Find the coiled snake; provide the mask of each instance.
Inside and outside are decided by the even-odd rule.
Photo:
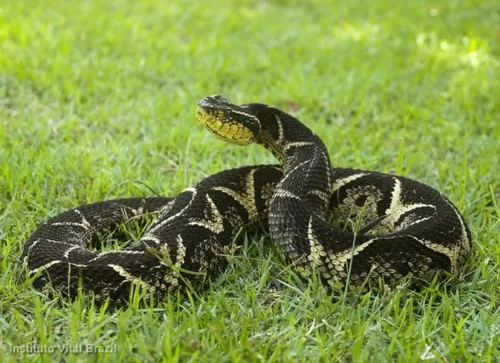
[[[460,213],[450,201],[431,187],[407,178],[363,170],[332,168],[325,145],[314,133],[292,116],[267,105],[255,103],[238,106],[220,95],[205,97],[198,105],[197,118],[209,131],[229,142],[244,145],[259,143],[272,152],[280,161],[280,165],[251,166],[228,170],[210,176],[173,198],[135,198],[106,201],[78,207],[56,216],[38,228],[27,240],[22,255],[30,275],[36,276],[34,283],[39,289],[49,286],[64,293],[75,294],[79,287],[95,292],[98,297],[122,298],[128,295],[132,284],[137,284],[157,298],[190,285],[199,286],[209,277],[217,276],[226,267],[228,258],[235,251],[233,241],[240,230],[268,225],[271,238],[280,248],[287,262],[305,279],[316,273],[328,288],[348,284],[355,288],[378,288],[379,284],[391,285],[407,277],[417,287],[442,272],[456,273],[469,259],[471,252],[470,232]],[[130,218],[142,218],[149,214],[155,214],[156,218],[136,245],[123,250],[106,252],[89,250],[87,243],[104,230],[112,228]],[[361,227],[358,231],[345,228],[352,220]]]

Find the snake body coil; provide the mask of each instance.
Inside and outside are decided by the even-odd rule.
[[[216,136],[237,144],[246,145],[256,142],[270,150],[280,161],[281,165],[246,167],[224,171],[209,177],[173,198],[120,199],[78,207],[53,218],[36,230],[26,243],[23,253],[30,274],[36,275],[35,286],[42,289],[49,284],[57,290],[74,294],[80,286],[103,297],[120,298],[128,294],[131,284],[136,283],[159,298],[186,285],[199,286],[208,277],[216,276],[227,264],[227,259],[234,251],[233,239],[241,228],[250,229],[268,223],[271,237],[279,246],[286,259],[301,276],[307,278],[316,272],[326,285],[332,287],[349,282],[350,286],[377,288],[380,283],[393,284],[410,275],[413,286],[419,286],[441,272],[456,273],[470,257],[471,247],[470,233],[461,215],[449,200],[432,188],[407,178],[374,172],[350,169],[332,168],[326,148],[321,140],[295,118],[275,108],[258,103],[236,106],[222,96],[210,96],[200,101],[196,117]],[[104,229],[108,229],[130,218],[139,218],[152,213],[158,215],[137,245],[121,251],[97,252],[88,250],[88,242]],[[354,223],[361,228],[357,230],[345,228]]]

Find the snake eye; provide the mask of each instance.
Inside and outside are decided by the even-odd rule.
[[[229,109],[225,109],[227,110],[224,110],[224,116],[227,120],[228,119],[231,117],[232,113],[233,112]]]

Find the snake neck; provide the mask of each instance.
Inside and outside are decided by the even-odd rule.
[[[304,202],[317,214],[324,215],[328,208],[328,197],[330,193],[332,176],[330,159],[325,144],[312,131],[295,118],[275,108],[260,104],[245,105],[254,113],[261,123],[261,132],[256,141],[274,154],[283,166],[284,177],[277,187],[277,192],[295,197]]]

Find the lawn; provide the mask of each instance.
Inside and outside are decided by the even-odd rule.
[[[242,361],[394,361],[407,362],[498,361],[500,354],[500,79],[500,6],[493,1],[326,1],[128,1],[0,0],[0,361],[74,361]],[[175,195],[188,186],[217,171],[243,165],[276,162],[270,154],[257,146],[235,147],[216,140],[197,123],[194,113],[197,102],[206,95],[220,93],[238,103],[267,102],[295,115],[324,139],[335,166],[370,169],[410,176],[443,191],[458,207],[468,221],[475,244],[471,264],[454,285],[432,285],[419,293],[403,288],[390,292],[329,296],[317,281],[299,282],[264,236],[246,234],[243,252],[234,257],[229,269],[206,290],[182,300],[174,296],[155,306],[143,307],[135,300],[129,308],[111,312],[82,298],[74,303],[55,301],[26,284],[19,259],[25,239],[47,218],[77,205],[112,198],[142,195]]]

